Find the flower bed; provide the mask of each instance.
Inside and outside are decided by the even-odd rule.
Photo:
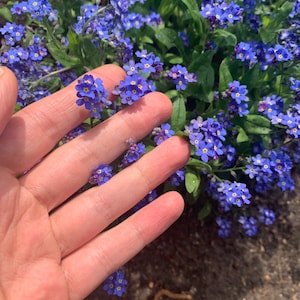
[[[117,100],[113,102],[109,101],[101,79],[86,74],[78,80],[76,87],[77,97],[76,103],[90,111],[90,117],[61,140],[61,145],[81,134],[152,91],[160,91],[168,95],[173,103],[173,113],[168,123],[163,124],[142,141],[128,140],[128,151],[117,161],[109,165],[96,166],[86,187],[103,184],[115,174],[133,163],[146,153],[173,135],[181,136],[191,144],[190,161],[161,186],[145,197],[133,210],[134,212],[155,199],[163,190],[177,190],[184,196],[186,203],[196,209],[200,219],[213,215],[218,226],[218,234],[225,238],[229,236],[232,226],[239,226],[246,235],[254,236],[261,225],[270,225],[274,223],[278,214],[274,207],[270,208],[252,201],[254,194],[264,194],[275,187],[284,191],[293,190],[295,184],[291,174],[293,167],[300,162],[300,45],[299,24],[300,1],[245,0],[236,2],[183,0],[179,1],[121,1],[97,1],[93,4],[84,1],[31,0],[19,2],[9,2],[0,9],[0,14],[6,21],[0,29],[2,45],[0,49],[0,62],[12,69],[18,78],[19,90],[16,111],[58,90],[89,70],[106,63],[119,64],[127,75],[114,90]],[[120,270],[109,278],[104,288],[111,294],[122,295],[126,282]]]

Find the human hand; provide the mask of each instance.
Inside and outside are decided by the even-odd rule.
[[[87,118],[89,112],[75,104],[76,93],[73,84],[56,93],[33,104],[12,115],[17,93],[17,82],[12,72],[5,68],[0,68],[0,249],[0,299],[24,299],[83,299],[113,272],[131,258],[172,224],[179,216],[183,209],[183,199],[177,192],[166,193],[115,227],[106,231],[102,231],[117,218],[132,207],[148,193],[186,163],[189,156],[188,144],[178,137],[172,137],[136,162],[116,175],[103,185],[92,188],[64,203],[71,196],[83,186],[88,180],[94,167],[102,163],[110,163],[128,148],[126,140],[130,138],[138,141],[170,117],[172,106],[167,97],[160,93],[150,93],[131,106],[126,108],[101,124],[66,144],[51,151],[59,140],[68,132]],[[112,65],[106,65],[91,72],[94,76],[103,79],[104,85],[110,92],[124,75],[120,68]],[[43,157],[42,161],[34,166]]]

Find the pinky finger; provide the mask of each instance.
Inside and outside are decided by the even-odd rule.
[[[87,296],[102,282],[113,272],[132,258],[146,246],[166,230],[181,214],[183,210],[184,204],[182,197],[176,192],[170,192],[163,195],[145,207],[117,226],[101,234],[84,246],[71,254],[64,259],[62,264],[69,287],[70,299],[74,300],[81,299]]]
[[[18,90],[16,77],[14,75],[12,71],[5,67],[0,67],[0,135],[1,135],[7,124],[14,110],[15,105],[17,97],[17,94]]]

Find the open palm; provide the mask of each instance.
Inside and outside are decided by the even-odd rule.
[[[33,104],[12,115],[17,92],[17,82],[12,72],[5,68],[1,68],[0,81],[0,256],[0,299],[82,299],[95,289],[105,278],[131,258],[167,228],[182,213],[183,203],[181,196],[174,192],[165,194],[118,225],[107,231],[102,231],[117,218],[133,206],[154,188],[185,164],[189,156],[188,146],[182,139],[175,137],[169,139],[135,163],[116,175],[104,185],[90,189],[65,202],[87,182],[92,170],[101,163],[110,163],[128,148],[126,140],[131,138],[137,141],[144,137],[155,127],[170,117],[172,107],[168,98],[160,93],[151,93],[91,130],[55,150],[51,151],[62,137],[88,117],[88,112],[75,104],[76,95],[73,84],[56,93]],[[102,79],[106,88],[111,91],[124,75],[119,66],[107,65],[92,71],[93,75]]]

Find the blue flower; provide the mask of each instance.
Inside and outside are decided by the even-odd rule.
[[[101,185],[107,182],[113,175],[113,168],[109,165],[105,164],[101,164],[93,170],[92,174],[89,180],[89,183],[94,184]]]
[[[270,63],[273,63],[283,61],[287,61],[292,59],[292,55],[289,53],[287,49],[282,46],[278,44],[274,46],[276,47],[271,47],[267,50],[266,55],[266,61]]]
[[[163,124],[159,127],[154,128],[153,132],[152,133],[154,136],[154,140],[156,144],[157,145],[161,144],[161,143],[175,134],[174,130],[171,129],[171,125],[168,123],[164,123],[166,124]]]
[[[255,179],[255,190],[258,192],[263,192],[271,188],[271,184],[276,184],[283,190],[294,189],[294,182],[291,177],[292,162],[290,156],[285,148],[281,148],[277,150],[263,151],[263,155],[259,154],[255,156],[248,158],[248,162],[246,165],[245,174],[247,174],[251,179]]]
[[[185,169],[183,168],[180,169],[175,172],[175,173],[170,176],[168,180],[171,184],[171,185],[176,186],[178,186],[184,181],[185,177]]]
[[[279,113],[283,112],[283,105],[284,105],[282,97],[278,96],[273,94],[274,95],[263,97],[263,100],[258,103],[258,111],[263,113],[263,114],[267,115],[269,119],[273,119],[273,117],[275,117],[279,115]]]
[[[300,91],[300,80],[294,79],[296,78],[291,77],[290,80],[290,85],[291,83],[290,88],[291,90],[297,92],[295,93],[299,93]]]
[[[4,36],[6,43],[6,45],[10,45],[13,46],[23,38],[25,33],[25,26],[21,25],[17,25],[16,23],[11,23],[7,22],[1,29],[0,27],[0,33]]]
[[[135,212],[141,209],[147,205],[148,204],[155,200],[158,196],[157,192],[154,188],[154,190],[150,191],[146,196],[133,207],[133,211]]]
[[[226,129],[217,121],[211,118],[204,120],[200,117],[196,119],[191,120],[190,125],[185,127],[185,132],[188,134],[190,142],[195,148],[195,155],[200,157],[204,162],[208,162],[209,158],[216,159],[223,154],[223,142],[227,133]]]
[[[201,15],[208,20],[211,30],[213,30],[218,26],[222,28],[226,28],[228,25],[228,23],[235,23],[242,20],[242,15],[243,9],[241,8],[236,4],[232,1],[231,3],[226,3],[226,1],[216,1],[212,3],[203,3],[202,7],[200,11]]]
[[[82,124],[73,129],[64,136],[61,141],[64,144],[72,140],[82,134],[86,132],[87,131],[86,124]]]
[[[230,89],[232,99],[233,99],[238,103],[236,104],[240,104],[244,101],[248,101],[249,100],[247,96],[248,91],[246,85],[240,85],[240,82],[238,81],[232,81],[234,82],[230,82],[228,85]]]
[[[217,217],[216,220],[216,222],[218,226],[218,231],[217,231],[219,236],[223,238],[227,238],[230,234],[231,230],[231,223],[230,221],[226,219],[221,217]]]
[[[136,73],[134,73],[134,74],[126,76],[125,80],[121,80],[119,86],[117,86],[113,92],[115,94],[120,96],[122,104],[126,104],[130,105],[132,104],[148,93],[155,90],[155,87],[142,76]]]
[[[120,269],[118,270],[112,274],[105,280],[103,288],[109,295],[115,295],[121,297],[125,293],[127,284],[128,283],[126,279],[125,278],[123,271]]]
[[[145,23],[145,19],[141,14],[137,13],[129,13],[124,20],[124,29],[127,30],[131,29],[132,28],[140,29]]]
[[[257,223],[257,219],[256,219],[253,217],[240,216],[239,219],[239,223],[241,223],[243,228],[248,236],[252,236],[256,235],[258,227]]]
[[[107,90],[103,87],[103,81],[99,78],[95,78],[91,75],[85,74],[82,78],[78,80],[78,84],[75,87],[77,91],[77,96],[78,98],[76,102],[78,106],[84,105],[86,109],[90,111],[90,116],[96,118],[101,119],[101,113],[105,107],[106,108],[110,106],[112,102],[108,98],[108,94]]]
[[[124,168],[130,165],[134,162],[138,160],[145,152],[145,144],[141,142],[139,143],[135,143],[134,141],[130,140],[128,140],[129,146],[129,148],[125,154],[120,165],[121,168]]]
[[[244,61],[248,61],[252,64],[253,64],[257,61],[256,52],[252,45],[249,43],[241,42],[237,44],[237,45],[235,48],[235,58],[240,60],[244,62]]]
[[[180,38],[182,42],[185,47],[188,47],[190,43],[188,34],[182,31],[180,31],[179,30],[178,35]]]
[[[203,162],[208,162],[209,158],[214,156],[213,143],[204,141],[200,141],[197,148],[196,147],[195,155],[199,156]]]
[[[272,210],[261,206],[257,209],[259,209],[259,215],[258,220],[262,223],[268,226],[274,223],[276,219],[275,212]]]
[[[138,64],[137,65],[142,72],[143,74],[154,73],[156,71],[154,67],[153,66],[154,62],[153,58],[142,58]]]
[[[138,66],[135,62],[135,61],[131,59],[127,64],[123,66],[123,69],[126,71],[127,75],[132,75],[136,73],[138,73]]]
[[[239,207],[243,206],[245,204],[249,204],[250,202],[251,195],[246,185],[246,184],[234,181],[235,182],[224,181],[226,182],[220,182],[217,190],[219,193],[223,193],[226,197],[227,202],[232,205],[235,205]]]
[[[170,71],[167,72],[167,78],[171,79],[175,84],[177,90],[185,90],[188,83],[191,82],[197,82],[196,75],[192,73],[188,73],[187,69],[184,67],[178,64],[174,66],[173,66]]]

